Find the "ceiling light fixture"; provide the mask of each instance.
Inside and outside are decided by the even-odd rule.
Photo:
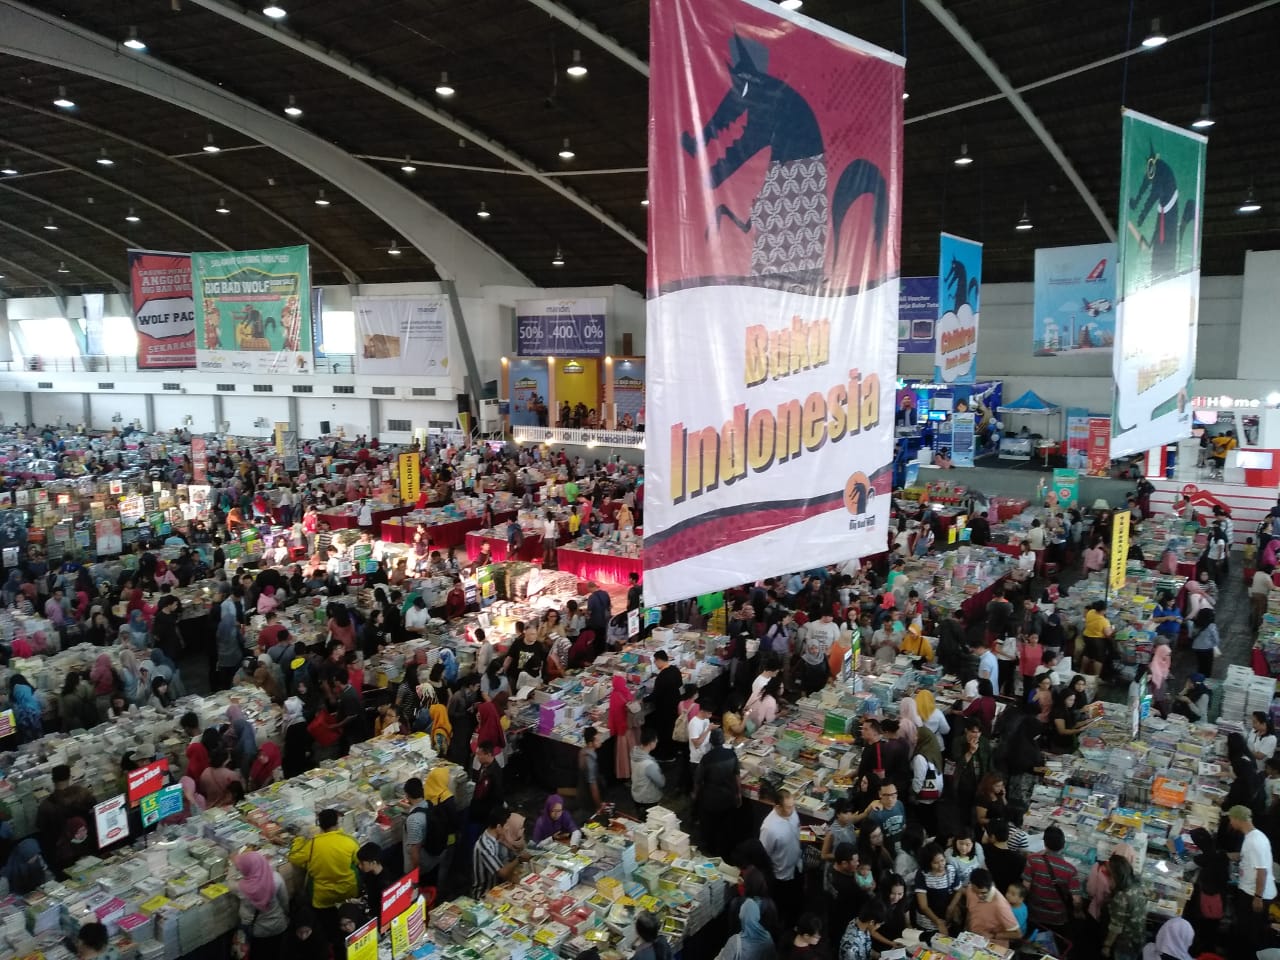
[[[439,82],[435,89],[437,95],[444,98],[452,97],[456,92],[455,88],[449,83],[447,71],[442,71]]]
[[[488,219],[491,215],[486,206],[486,202],[481,202],[476,216],[481,219]]]
[[[1159,48],[1168,42],[1168,37],[1161,31],[1159,17],[1152,20],[1150,32],[1141,42],[1141,46],[1146,49],[1151,50]]]
[[[61,85],[58,88],[58,95],[53,102],[55,106],[64,109],[74,109],[75,103],[67,95],[66,87]]]
[[[221,148],[215,143],[214,136],[211,132],[207,134],[206,143],[203,145],[202,150],[207,153],[212,154],[219,153]]]
[[[1209,104],[1203,104],[1198,118],[1191,123],[1191,127],[1195,129],[1202,130],[1211,128],[1217,122],[1211,117]]]
[[[286,10],[281,6],[274,4],[269,4],[262,8],[263,15],[271,19],[277,20],[282,19],[287,16]]]
[[[65,261],[60,261],[59,266],[57,272],[61,274],[67,274],[71,271],[66,267]]]
[[[105,166],[113,166],[114,162],[108,155],[105,147],[101,147],[100,153],[95,162],[100,165]]]
[[[321,188],[315,201],[315,205],[322,206],[329,206],[331,201],[326,198],[323,188]]]
[[[18,169],[14,166],[9,158],[6,158],[1,168],[0,166],[0,174],[7,176],[13,176],[18,174]]]
[[[130,223],[139,223],[141,218],[135,214],[133,207],[129,207],[125,220]]]
[[[576,155],[572,149],[570,143],[570,138],[566,137],[563,141],[562,149],[559,152],[559,157],[564,160],[572,160]]]
[[[387,252],[390,256],[399,256],[402,254],[402,250],[398,246],[396,241],[392,240]]]
[[[641,207],[647,207],[651,204],[648,196],[647,193],[641,201]]]
[[[803,4],[803,0],[780,0],[779,6],[784,10],[793,11],[800,9]]]
[[[555,255],[551,263],[553,267],[562,267],[566,264],[561,250],[558,246]]]
[[[905,101],[910,98],[910,93],[904,90],[902,94],[902,100]]]
[[[959,154],[953,161],[954,165],[961,167],[965,167],[973,163],[974,159],[968,154],[967,143],[962,143]]]
[[[1024,206],[1021,217],[1016,223],[1014,228],[1018,231],[1029,231],[1033,229],[1033,223],[1029,217],[1027,205],[1024,202]]]
[[[217,206],[215,209],[216,213],[225,215],[231,212],[230,208],[226,204],[224,198],[220,198]]]
[[[303,113],[302,109],[297,106],[294,94],[290,94],[284,112],[288,116],[295,119],[301,117]]]
[[[1237,208],[1237,213],[1242,214],[1251,214],[1259,212],[1262,208],[1260,203],[1255,199],[1254,190],[1251,183],[1244,202]]]
[[[146,52],[147,46],[139,37],[136,26],[130,26],[128,36],[123,42],[123,46],[137,52]]]
[[[581,78],[587,75],[588,69],[582,61],[581,52],[579,49],[574,49],[572,53],[572,59],[570,64],[566,69],[567,75],[573,78]]]
[[[44,229],[50,231],[56,231],[60,228],[54,223],[52,216],[49,216],[46,222],[43,226]]]
[[[416,166],[411,161],[410,157],[407,154],[404,162],[401,166],[401,170],[410,175],[416,171]]]

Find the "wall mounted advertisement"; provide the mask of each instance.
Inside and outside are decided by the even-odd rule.
[[[130,249],[128,253],[133,319],[137,337],[137,364],[139,369],[195,368],[196,364],[195,339],[195,309],[192,295],[191,254]]]
[[[360,374],[434,376],[447,376],[449,361],[448,331],[451,315],[449,298],[443,295],[409,297],[353,297],[352,302],[356,325],[357,347],[356,372]]]
[[[517,328],[517,355],[524,357],[552,356],[557,357],[603,357],[605,353],[607,300],[603,298],[568,298],[555,300],[521,300],[516,302],[515,308]]]
[[[938,277],[905,277],[900,279],[898,314],[898,354],[933,354],[935,350],[935,333],[938,316]]]
[[[1117,248],[1115,244],[1106,243],[1035,250],[1033,355],[1049,357],[1080,352],[1111,351],[1115,333],[1116,266]]]

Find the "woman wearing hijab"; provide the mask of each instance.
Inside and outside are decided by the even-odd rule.
[[[1102,922],[1104,910],[1113,892],[1113,885],[1109,861],[1105,860],[1094,863],[1087,878],[1085,887],[1089,898],[1088,909],[1089,916],[1095,921]],[[1112,848],[1110,856],[1123,858],[1133,865],[1137,853],[1126,843],[1120,843]]]
[[[139,652],[146,650],[150,644],[150,629],[141,610],[134,609],[129,612],[126,630],[130,645],[134,651]]]
[[[140,668],[136,657],[132,649],[128,647],[123,647],[120,652],[119,689],[123,694],[126,701],[130,703],[136,703],[139,695],[141,678]]]
[[[431,705],[429,709],[429,714],[431,722],[430,735],[432,746],[438,757],[447,757],[453,734],[453,730],[447,708],[444,704],[438,702]]]
[[[64,733],[76,729],[90,729],[100,721],[95,701],[93,688],[78,671],[70,671],[66,677],[59,700],[59,713]]]
[[[168,681],[170,697],[174,700],[179,699],[187,694],[181,680],[181,676],[174,663],[160,647],[152,647],[151,656],[153,677],[161,677]]]
[[[608,724],[610,735],[615,738],[615,776],[620,780],[629,780],[631,776],[631,767],[630,758],[631,748],[638,743],[635,732],[639,725],[641,711],[630,706],[637,701],[629,690],[624,676],[613,674],[608,714]]]
[[[284,701],[283,739],[284,744],[282,768],[285,778],[291,778],[299,775],[314,767],[312,755],[312,738],[308,730],[302,700],[297,697],[290,697]]]
[[[505,766],[506,734],[501,722],[509,698],[505,691],[500,691],[493,699],[480,704],[476,712],[477,720],[476,743],[493,743],[495,759],[499,766]]]
[[[916,750],[917,732],[922,725],[916,702],[912,697],[904,697],[898,705],[899,737],[907,741],[912,751]]]
[[[1159,644],[1154,647],[1149,668],[1151,683],[1150,689],[1153,700],[1153,704],[1163,717],[1167,717],[1171,704],[1172,698],[1167,686],[1171,664],[1172,651],[1170,646],[1166,644]]]
[[[447,825],[446,847],[436,855],[424,850],[419,857],[423,878],[431,879],[431,871],[436,872],[433,881],[437,887],[445,887],[449,882],[457,841],[462,831],[463,815],[452,792],[449,788],[450,772],[447,766],[439,765],[432,768],[425,779],[423,786],[424,799],[430,804],[429,816],[442,818]]]
[[[730,937],[717,956],[715,960],[774,960],[777,954],[773,939],[762,919],[761,901],[753,896],[743,900],[738,913],[740,928],[739,932]]]
[[[231,766],[231,756],[224,750],[220,748],[211,755],[210,765],[202,774],[197,787],[206,799],[208,807],[230,806],[234,801],[231,791],[232,784],[238,784],[243,788],[243,779],[240,773]]]
[[[237,761],[242,772],[247,772],[258,752],[255,728],[245,717],[242,707],[237,704],[232,704],[227,709],[226,715],[229,722],[227,734],[229,751]]]
[[[10,571],[8,578],[3,587],[3,599],[5,606],[12,606],[16,601],[17,597],[21,594],[23,583],[21,575],[17,568]]]
[[[936,700],[931,690],[921,689],[915,695],[916,706],[918,715],[922,724],[930,729],[941,742],[950,734],[950,726],[944,712],[937,707]]]
[[[167,822],[178,823],[184,822],[191,817],[207,808],[206,800],[199,794],[195,780],[190,776],[183,776],[180,781],[184,798],[182,811],[169,817]]]
[[[263,854],[251,851],[233,857],[233,863],[240,876],[237,886],[240,902],[240,924],[246,929],[249,939],[250,957],[273,957],[280,950],[284,935],[289,925],[288,908],[288,893],[282,878]]]
[[[1154,942],[1143,947],[1142,960],[1192,960],[1190,952],[1195,933],[1191,924],[1181,917],[1174,917],[1165,921],[1158,931]]]
[[[276,591],[274,586],[266,585],[259,596],[257,602],[257,613],[264,616],[268,613],[275,611],[278,608],[279,604],[275,597]]]
[[[141,613],[145,624],[149,623],[155,612],[155,608],[145,602],[143,591],[139,588],[134,588],[127,594],[126,614],[132,623],[134,611]]]
[[[270,741],[266,741],[261,745],[249,771],[249,790],[259,789],[273,781],[276,771],[282,767],[282,756],[280,748],[274,743]]]
[[[28,838],[19,842],[11,852],[2,874],[8,885],[9,893],[21,896],[32,892],[50,878],[40,850],[39,842],[34,838]]]
[[[304,905],[295,911],[289,932],[284,939],[282,955],[282,960],[331,960],[331,951],[329,942],[322,928],[315,909],[308,905]]]
[[[542,814],[536,819],[531,836],[531,842],[537,844],[550,837],[562,834],[569,835],[576,833],[579,829],[566,807],[563,798],[558,794],[553,793],[547,797]]]
[[[17,723],[19,739],[23,743],[38,739],[43,733],[42,710],[33,688],[23,675],[14,673],[10,678],[9,683],[10,702],[13,706]]]

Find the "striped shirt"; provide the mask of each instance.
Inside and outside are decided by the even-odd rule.
[[[1032,924],[1039,927],[1061,927],[1071,919],[1070,901],[1081,895],[1081,884],[1075,867],[1059,856],[1048,852],[1028,856],[1023,878],[1027,889],[1027,901]]]
[[[512,854],[495,836],[486,829],[480,836],[473,851],[473,897],[478,900],[482,900],[488,891],[496,883],[498,871],[512,859]]]

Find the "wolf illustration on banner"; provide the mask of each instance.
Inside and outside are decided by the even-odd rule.
[[[951,264],[945,279],[945,283],[948,288],[954,288],[954,301],[953,312],[959,313],[964,306],[969,306],[975,311],[979,310],[978,300],[980,292],[980,285],[977,278],[969,278],[968,273],[963,263],[957,257],[952,257]]]
[[[769,149],[768,169],[747,217],[739,217],[726,203],[716,207],[716,227],[726,218],[745,234],[755,231],[751,260],[751,276],[811,287],[826,280],[828,225],[832,227],[833,260],[839,261],[840,232],[850,208],[860,197],[870,196],[874,201],[873,237],[877,250],[884,241],[889,209],[888,187],[884,175],[874,163],[861,158],[852,160],[838,177],[833,194],[828,202],[828,171],[824,141],[818,120],[804,96],[783,80],[769,74],[769,50],[764,44],[735,33],[730,42],[730,86],[698,138],[686,130],[681,137],[682,148],[691,156],[716,143],[746,115],[746,120],[737,139],[723,148],[723,155],[710,166],[708,180],[714,190],[739,173],[759,152]]]
[[[1178,251],[1185,231],[1196,219],[1196,203],[1194,195],[1186,199],[1179,210],[1179,194],[1177,176],[1172,166],[1161,157],[1153,144],[1149,143],[1145,176],[1136,192],[1129,200],[1129,210],[1136,213],[1136,218],[1128,220],[1128,228],[1143,250],[1150,250],[1152,281],[1176,275],[1178,271]],[[1154,208],[1157,212],[1150,237],[1144,236],[1140,228]]]

